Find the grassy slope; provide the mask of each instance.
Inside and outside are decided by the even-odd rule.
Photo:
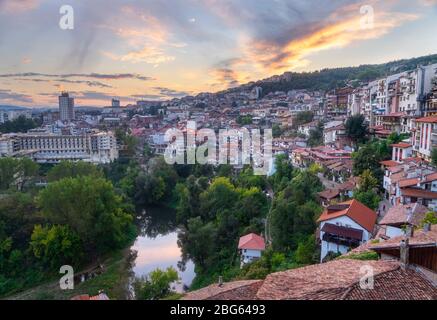
[[[75,290],[61,290],[59,286],[58,280],[38,286],[6,298],[10,300],[67,300],[77,295],[86,294],[94,295],[98,294],[99,290],[104,290],[111,299],[122,300],[127,298],[127,286],[129,278],[129,261],[130,251],[128,247],[126,250],[116,252],[106,259],[104,263],[106,270],[104,273],[95,278],[75,286]]]

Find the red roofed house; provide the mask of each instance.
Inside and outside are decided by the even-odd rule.
[[[391,145],[393,148],[392,160],[398,162],[402,162],[404,158],[405,159],[411,157],[412,155],[413,146],[409,143],[403,142],[402,142],[395,144]]]
[[[378,224],[383,227],[380,237],[384,239],[387,239],[407,234],[405,227],[409,225],[415,227],[419,227],[429,209],[426,207],[418,203],[413,203],[404,205],[400,204],[396,205],[390,208],[386,214]]]
[[[363,243],[367,242],[372,236],[377,218],[377,214],[372,210],[356,200],[352,200],[327,207],[318,220],[320,233],[319,235],[321,243],[321,262],[330,253],[338,253],[345,254],[350,250],[357,247]]]
[[[240,237],[238,248],[240,250],[241,260],[241,266],[254,261],[260,258],[262,253],[265,249],[265,243],[264,238],[253,233]]]

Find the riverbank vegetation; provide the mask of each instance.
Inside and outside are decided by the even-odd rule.
[[[122,195],[117,192],[111,182],[106,179],[100,169],[91,164],[83,163],[61,163],[45,172],[35,163],[27,159],[1,158],[0,163],[0,198],[0,296],[5,296],[59,277],[59,270],[62,265],[70,265],[77,271],[90,264],[95,263],[112,252],[122,249],[134,240],[137,233],[133,222],[134,216],[133,206],[129,202],[123,201]],[[35,182],[47,181],[47,183],[39,184]]]
[[[316,262],[317,252],[314,236],[317,218],[321,211],[315,197],[322,188],[314,170],[293,169],[286,155],[277,157],[275,165],[276,172],[272,177],[255,176],[250,166],[238,170],[228,164],[215,167],[208,165],[167,165],[162,157],[153,157],[146,163],[141,164],[133,158],[123,157],[111,164],[99,167],[85,163],[62,163],[55,166],[43,167],[26,160],[0,159],[1,192],[0,216],[0,296],[6,296],[54,279],[59,279],[59,266],[69,264],[77,271],[91,264],[101,264],[108,257],[129,246],[141,230],[137,228],[146,213],[143,208],[160,205],[173,208],[176,212],[176,223],[179,229],[178,242],[182,252],[181,268],[189,260],[194,262],[196,276],[191,286],[192,290],[214,283],[221,276],[224,280],[264,278],[267,274]],[[268,248],[261,259],[241,269],[238,248],[239,237],[254,232],[270,239]],[[151,276],[137,280],[137,294],[140,299],[162,299],[174,294],[165,284],[173,277]],[[117,277],[105,273],[97,278],[109,277],[108,282],[102,283],[94,279],[90,280],[105,288]],[[79,286],[94,292],[97,287],[87,288],[88,281]],[[9,173],[9,168],[15,168],[14,175]]]

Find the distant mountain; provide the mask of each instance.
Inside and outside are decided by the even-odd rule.
[[[20,106],[8,105],[0,105],[0,110],[8,111],[17,110],[27,110],[30,108]]]
[[[413,69],[420,65],[425,65],[437,63],[437,54],[408,59],[404,59],[380,64],[366,65],[362,65],[355,67],[349,67],[325,69],[312,72],[285,72],[284,74],[273,76],[269,78],[246,84],[220,92],[218,94],[230,92],[235,92],[243,90],[251,90],[253,87],[258,86],[263,88],[263,95],[277,91],[282,91],[286,92],[297,89],[320,90],[326,91],[341,87],[347,84],[355,86],[390,75]]]

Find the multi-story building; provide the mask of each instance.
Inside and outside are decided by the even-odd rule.
[[[354,89],[352,92],[348,97],[348,115],[351,116],[361,114],[365,115],[365,111],[368,103],[369,95],[368,88],[365,86]]]
[[[416,126],[415,131],[413,131],[412,139],[413,149],[413,153],[418,157],[423,159],[427,161],[431,161],[431,154],[433,149],[437,147],[437,116],[430,116],[428,117],[420,118],[415,120]]]
[[[74,98],[70,97],[69,96],[68,92],[62,92],[62,93],[59,97],[59,104],[60,120],[63,121],[70,121],[74,120],[75,116],[74,109]]]
[[[330,253],[339,254],[345,254],[350,250],[357,247],[371,239],[377,218],[377,216],[375,212],[356,200],[352,200],[327,207],[318,220],[319,224],[319,239],[321,243],[321,262]]]
[[[437,76],[432,79],[431,84],[432,85],[430,93],[427,96],[426,103],[424,111],[424,116],[433,116],[437,115]]]
[[[5,122],[14,120],[21,116],[23,116],[27,118],[31,118],[31,111],[29,110],[0,110],[0,123],[5,123]]]
[[[113,98],[111,104],[112,108],[119,108],[120,106],[120,100],[118,99]]]
[[[118,158],[118,150],[115,135],[111,132],[94,132],[90,134],[72,135],[60,135],[44,133],[10,134],[3,136],[0,140],[0,156],[16,157],[25,156],[31,157],[35,161],[39,163],[57,163],[64,160],[69,161],[84,161],[94,163],[109,163]]]

